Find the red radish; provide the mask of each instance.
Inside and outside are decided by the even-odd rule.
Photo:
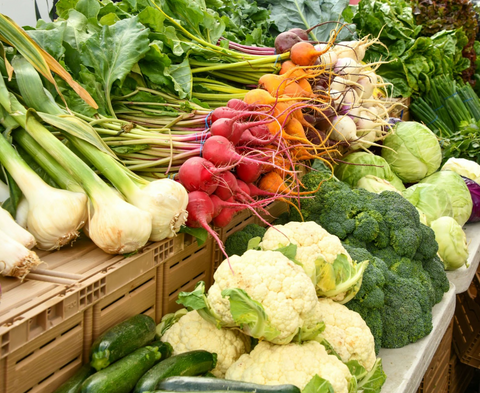
[[[251,129],[248,129],[243,132],[239,141],[237,145],[243,146],[248,145],[261,146],[265,146],[275,142],[279,140],[278,134],[272,135],[270,133],[266,127],[268,134],[268,139],[264,139],[260,138],[257,137],[252,134]]]
[[[217,190],[216,188],[215,194],[220,198],[225,201],[234,196],[237,191],[238,187],[237,180],[232,172],[224,172],[219,176],[219,180]]]
[[[243,100],[239,99],[230,99],[227,103],[227,107],[234,109],[238,111],[251,109],[250,105],[244,102]]]
[[[249,116],[257,115],[266,116],[262,113],[254,112],[243,112],[237,116],[230,118],[222,118],[215,121],[213,123],[211,126],[210,131],[212,135],[218,135],[222,136],[226,138],[236,145],[239,141],[244,131],[252,127],[261,126],[269,123],[275,120],[274,118],[267,120],[256,121],[248,122],[238,122],[242,117]]]
[[[193,191],[188,194],[189,200],[187,206],[188,218],[186,224],[188,227],[195,228],[203,227],[216,241],[223,254],[224,254],[228,260],[228,256],[225,251],[223,244],[218,235],[209,225],[212,220],[215,209],[213,203],[208,194],[202,191]]]
[[[246,208],[244,207],[242,208],[224,208],[220,213],[220,214],[213,219],[213,224],[217,227],[222,228],[227,226],[231,221],[234,215],[238,212]]]
[[[212,124],[216,122],[217,120],[222,119],[230,119],[235,117],[243,113],[245,113],[244,110],[240,110],[228,107],[219,107],[215,109],[214,109],[211,114]]]
[[[277,168],[276,164],[265,162],[259,159],[255,159],[245,156],[243,156],[237,153],[233,144],[229,140],[222,136],[213,136],[208,138],[203,147],[203,157],[218,167],[225,165],[232,167],[236,166],[241,162],[249,162],[258,163],[266,165],[270,165]],[[268,157],[264,156],[263,158],[267,159]]]
[[[236,167],[236,171],[237,177],[247,183],[252,183],[259,179],[262,174],[270,170],[268,167],[260,163],[244,162],[240,162]]]
[[[251,199],[250,189],[248,185],[243,181],[241,180],[237,180],[237,184],[241,191]]]
[[[204,158],[198,157],[191,157],[184,162],[181,166],[178,173],[178,179],[180,182],[189,192],[198,190],[203,191],[209,194],[213,193],[217,187],[218,183],[217,175],[225,171],[229,171],[232,167],[228,167],[218,168],[212,163]]]

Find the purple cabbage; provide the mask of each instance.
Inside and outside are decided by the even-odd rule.
[[[476,222],[480,221],[480,185],[474,181],[468,178],[462,176],[462,177],[466,184],[470,192],[473,204],[472,212],[468,222]]]

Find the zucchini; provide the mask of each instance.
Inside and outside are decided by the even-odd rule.
[[[90,364],[98,371],[102,370],[114,362],[141,347],[145,346],[149,342],[154,339],[156,326],[154,320],[150,317],[143,314],[139,314],[128,319],[116,325],[109,329],[96,339],[91,348],[90,353]]]
[[[64,383],[58,388],[53,393],[79,393],[82,383],[95,372],[95,369],[90,366],[90,364],[85,364],[71,377]]]
[[[108,367],[92,375],[82,384],[81,393],[129,393],[135,386],[138,380],[151,368],[160,360],[161,356],[158,348],[146,346],[138,349],[114,363]]]
[[[133,393],[142,393],[142,392],[155,390],[157,383],[163,379],[173,376],[184,376],[182,375],[193,376],[203,374],[213,369],[216,364],[216,354],[201,350],[196,350],[179,354],[171,357],[159,363],[146,372],[140,379],[136,385]]]
[[[172,356],[173,350],[173,348],[170,343],[161,341],[162,340],[156,340],[147,345],[149,346],[158,348],[158,350],[161,354],[161,359],[162,361]]]
[[[236,392],[279,393],[301,393],[300,389],[297,386],[288,384],[278,385],[265,385],[239,381],[213,378],[185,376],[177,376],[167,378],[156,384],[156,389],[160,391],[189,392],[216,392],[223,391]]]

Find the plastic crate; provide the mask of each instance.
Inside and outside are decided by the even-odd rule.
[[[128,258],[106,254],[87,240],[81,240],[72,247],[51,253],[39,253],[51,271],[70,274],[78,277],[67,284],[62,284],[32,280],[21,281],[16,279],[1,277],[0,282],[3,292],[0,309],[0,359],[5,356],[62,323],[78,313],[82,312],[106,296],[148,271],[154,269],[184,248],[184,234],[174,238],[150,244],[138,253]]]
[[[8,356],[0,360],[0,393],[51,393],[72,375],[84,362],[84,355],[88,352],[86,347],[91,340],[91,318],[86,317],[85,312],[76,315],[60,325],[53,328],[40,337],[33,340]]]
[[[474,368],[464,364],[459,360],[455,352],[456,351],[452,351],[449,363],[449,370],[448,389],[448,393],[464,393],[473,378],[474,374]]]
[[[259,217],[251,213],[251,211],[247,209],[235,215],[228,226],[224,228],[214,228],[218,234],[221,241],[225,243],[226,239],[232,234],[243,229],[246,225],[254,223],[262,226],[266,226]],[[261,215],[267,222],[272,222],[282,214],[288,210],[288,205],[282,201],[277,201],[268,206],[266,209],[270,214],[261,213]],[[213,273],[218,267],[221,262],[226,258],[216,243],[214,243],[213,260]]]
[[[430,364],[425,374],[417,393],[443,393],[447,392],[449,379],[449,364],[452,344],[453,326],[453,318],[434,355]]]
[[[468,290],[465,292],[457,295],[457,300],[454,319],[454,325],[453,338],[454,348],[459,359],[463,363],[472,367],[480,368],[480,284],[479,271],[477,271]]]
[[[176,310],[181,307],[175,303],[179,291],[191,290],[198,280],[204,280],[209,286],[212,278],[212,245],[211,237],[201,248],[190,235],[181,234],[174,238],[150,244],[137,254],[128,258],[118,256],[98,260],[99,267],[95,269],[91,268],[92,258],[86,258],[85,267],[96,273],[86,278],[85,274],[73,285],[65,285],[28,281],[7,287],[8,302],[2,301],[1,316],[16,316],[0,325],[0,393],[52,392],[72,375],[87,360],[92,341],[108,328],[136,314],[145,313],[159,322],[163,314]],[[37,288],[37,284],[46,284],[53,295],[45,300],[18,299],[17,303],[10,303],[12,293],[26,297],[28,288]],[[66,255],[75,255],[75,263],[81,267],[81,257],[93,253],[99,256],[98,249],[92,249],[87,241],[88,252],[82,252],[75,247],[85,247],[85,242],[65,251]],[[69,262],[60,263],[61,251],[51,254],[44,254],[46,261],[54,254],[58,261],[57,267],[67,266]],[[24,313],[17,313],[22,307],[8,309],[7,305],[26,305],[30,300],[31,304]]]

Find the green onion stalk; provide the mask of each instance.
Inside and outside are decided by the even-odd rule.
[[[93,242],[104,251],[110,254],[120,254],[133,252],[144,246],[148,240],[152,231],[152,215],[126,202],[114,191],[85,163],[40,123],[35,112],[31,110],[27,111],[18,101],[14,95],[9,93],[9,105],[4,107],[17,122],[40,145],[83,187],[91,202],[92,206],[88,219],[88,233]],[[30,200],[29,195],[39,186],[35,184],[22,184],[21,175],[18,175],[20,187],[28,200],[29,206],[29,223],[28,227],[30,231],[30,217],[33,211],[44,209],[44,217],[39,221],[48,222],[47,216],[60,217],[69,221],[68,207],[64,212],[60,210],[60,201],[55,202],[53,198],[48,195],[43,196],[40,202],[34,199]],[[0,87],[0,101],[3,106],[6,102],[4,95],[7,90]],[[86,207],[87,198],[85,194],[73,193],[76,195],[80,195]],[[53,201],[52,210],[46,208],[45,201]],[[2,162],[9,172],[13,175],[7,166],[9,162]],[[39,235],[49,232],[38,230]],[[70,208],[70,216],[75,209]],[[72,192],[63,190],[56,190],[60,192]],[[4,78],[0,78],[1,84]],[[40,205],[38,209],[33,209]]]
[[[27,217],[26,228],[35,238],[38,248],[47,251],[58,249],[74,241],[79,235],[79,231],[87,221],[87,196],[83,193],[57,189],[47,184],[33,171],[3,135],[0,135],[0,162],[18,185],[28,202],[29,207]]]

